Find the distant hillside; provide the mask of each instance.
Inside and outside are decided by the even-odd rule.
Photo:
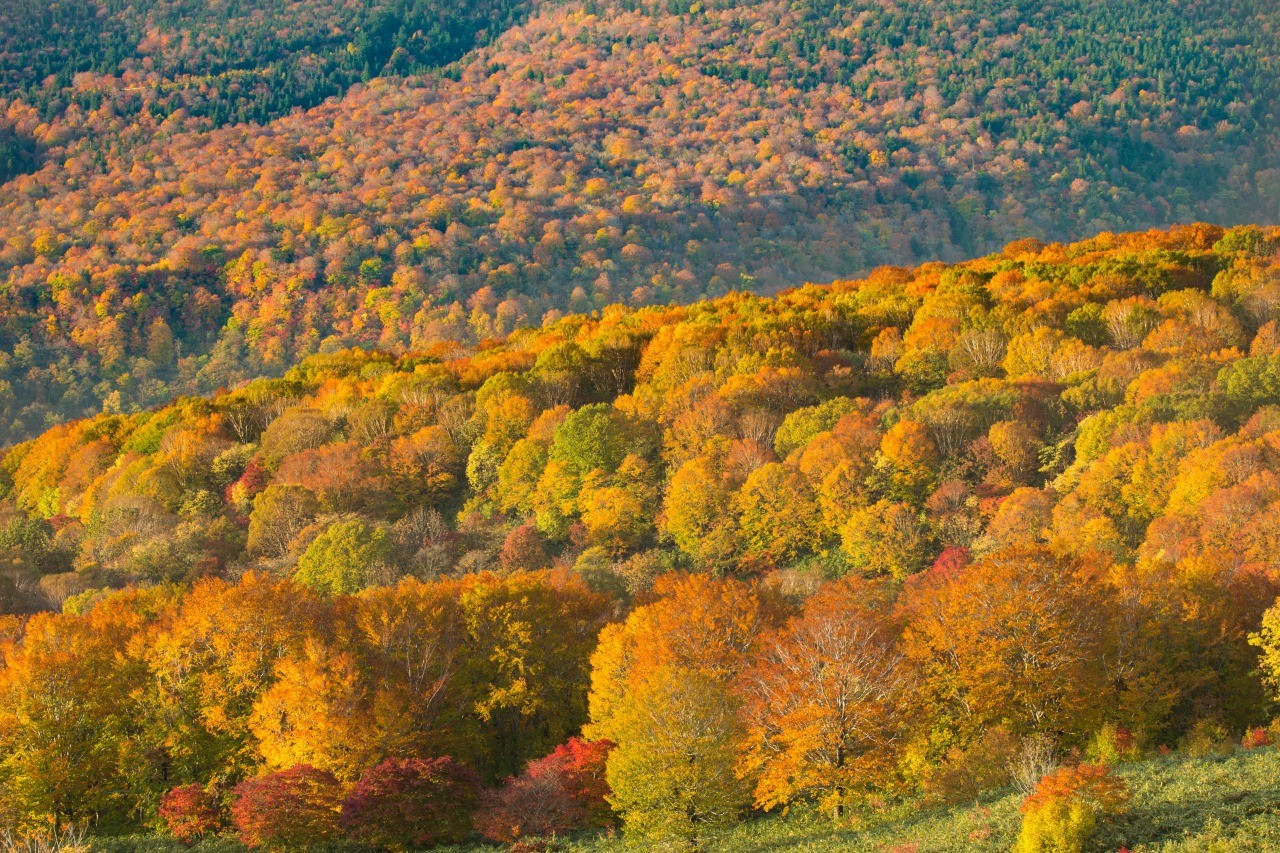
[[[740,288],[760,291],[851,275],[880,264],[981,255],[1016,237],[1075,238],[1105,230],[1195,220],[1275,220],[1280,206],[1276,108],[1280,74],[1280,9],[1262,0],[1157,4],[1142,2],[723,2],[594,0],[539,4],[528,19],[436,76],[374,79],[337,101],[260,126],[210,127],[200,104],[252,118],[298,102],[313,65],[330,87],[372,74],[412,71],[383,56],[408,25],[366,57],[359,46],[373,19],[341,7],[330,18],[306,4],[217,7],[179,36],[178,5],[128,6],[107,21],[132,21],[119,36],[67,14],[65,25],[88,40],[82,54],[51,57],[29,25],[9,65],[98,71],[69,81],[74,101],[58,112],[65,72],[47,90],[17,89],[1,110],[13,138],[7,171],[40,170],[6,183],[0,203],[0,436],[18,438],[67,416],[136,408],[286,368],[301,356],[357,343],[397,349],[499,336],[552,310],[583,311],[613,303],[683,302]],[[159,100],[136,81],[148,63],[175,75],[218,72]],[[519,14],[515,5],[478,5],[468,33]],[[268,33],[278,20],[303,21],[297,47]],[[236,94],[235,61],[270,70]],[[436,7],[388,3],[386,21]]]
[[[0,94],[29,104],[48,122],[67,109],[95,110],[105,103],[130,120],[163,119],[180,110],[215,127],[232,122],[265,121],[345,92],[350,84],[385,74],[419,73],[454,61],[478,44],[507,28],[525,8],[524,0],[470,0],[463,4],[428,0],[377,0],[355,3],[314,2],[310,0],[233,0],[224,3],[199,0],[108,0],[99,4],[67,0],[11,0],[0,7]],[[0,155],[0,181],[6,178]]]

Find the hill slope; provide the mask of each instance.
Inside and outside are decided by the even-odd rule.
[[[1280,788],[1275,781],[1280,765],[1280,755],[1273,748],[1224,756],[1193,758],[1180,755],[1121,766],[1116,771],[1128,782],[1133,796],[1130,812],[1093,841],[1090,850],[1130,849],[1134,853],[1165,853],[1220,850],[1265,852],[1280,847]],[[1020,795],[995,793],[969,805],[916,812],[897,820],[885,820],[864,830],[833,830],[829,822],[807,817],[772,817],[744,824],[736,830],[704,845],[703,850],[747,853],[784,849],[811,853],[905,851],[913,853],[1007,853],[1018,835]],[[577,853],[620,848],[616,840],[591,843],[567,844],[558,849]]]
[[[72,105],[89,110],[108,100],[121,116],[135,120],[144,114],[159,120],[179,111],[206,120],[196,125],[217,126],[236,121],[264,121],[343,93],[351,83],[388,73],[417,73],[447,64],[511,24],[525,8],[522,0],[473,0],[464,4],[419,0],[383,0],[344,4],[281,0],[240,0],[228,3],[207,3],[188,0],[113,0],[95,5],[65,0],[15,0],[0,7],[0,90],[33,106],[47,122]],[[0,155],[0,182],[7,179],[5,159]],[[19,163],[6,164],[11,173]]]
[[[116,78],[83,80],[92,97],[51,119],[19,98],[5,110],[14,135],[47,152],[39,172],[7,183],[0,211],[0,352],[0,428],[13,439],[68,415],[154,404],[175,391],[196,391],[283,369],[308,352],[354,343],[413,348],[441,338],[472,340],[502,334],[553,309],[585,310],[615,302],[679,302],[743,287],[769,291],[803,280],[828,280],[882,263],[981,254],[1016,236],[1069,237],[1111,228],[1207,218],[1224,222],[1275,218],[1280,197],[1275,114],[1280,13],[1271,3],[1011,2],[647,2],[542,3],[529,19],[436,78],[380,79],[324,106],[265,125],[203,130],[204,121],[159,109],[128,117],[129,87]]]
[[[573,316],[467,352],[447,345],[409,356],[357,351],[313,357],[285,374],[211,399],[188,398],[149,413],[101,416],[57,427],[7,453],[0,467],[0,509],[7,509],[11,609],[39,603],[38,578],[55,605],[73,588],[130,580],[158,583],[257,567],[288,572],[323,528],[352,513],[396,534],[398,570],[429,573],[494,565],[507,532],[529,519],[551,556],[590,562],[617,582],[637,586],[673,561],[750,573],[774,566],[909,575],[950,549],[1058,540],[1124,557],[1203,554],[1252,571],[1271,571],[1271,485],[1248,479],[1275,464],[1269,448],[1280,344],[1275,230],[1197,228],[1107,237],[1069,246],[1022,242],[978,262],[878,272],[867,280],[798,289],[769,300],[740,294],[683,308],[611,309],[596,317]],[[1249,457],[1208,483],[1194,480],[1197,465],[1238,455]],[[790,494],[789,521],[778,532],[771,492]],[[1248,512],[1218,513],[1241,488],[1251,495]],[[846,530],[851,515],[872,526]],[[1223,529],[1251,531],[1224,541]]]
[[[1118,755],[1159,746],[1236,737],[1271,718],[1280,650],[1280,229],[1199,226],[1057,244],[1022,241],[974,262],[877,271],[866,279],[758,296],[569,316],[468,350],[449,344],[405,356],[358,350],[311,356],[279,378],[133,415],[107,414],[53,428],[0,459],[0,610],[0,781],[11,824],[45,827],[57,814],[96,822],[100,834],[141,832],[173,784],[222,784],[306,762],[348,784],[389,756],[452,756],[477,768],[492,786],[578,732],[619,744],[607,779],[629,834],[691,834],[679,822],[646,829],[640,808],[662,809],[672,798],[623,799],[655,777],[626,770],[668,709],[718,707],[717,746],[699,766],[676,747],[657,766],[729,781],[746,766],[754,789],[735,786],[714,825],[727,825],[749,801],[762,809],[808,802],[897,802],[898,796],[965,797],[1009,779],[1007,761],[1033,733],[1082,752]],[[825,765],[793,723],[811,714],[774,701],[784,695],[845,720],[843,693],[823,688],[828,671],[889,698],[860,700],[854,729],[824,729],[825,755],[856,754],[853,763]],[[834,626],[853,626],[815,678],[786,674]],[[797,761],[820,774],[793,787]],[[508,836],[508,818],[494,812],[491,835]],[[665,677],[689,692],[649,693]],[[1269,793],[1241,800],[1269,815]],[[74,741],[83,760],[56,748]]]

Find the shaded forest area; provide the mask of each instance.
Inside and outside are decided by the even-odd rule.
[[[521,0],[471,0],[462,4],[423,0],[375,0],[371,2],[323,3],[294,0],[234,0],[217,4],[187,0],[111,0],[98,4],[59,0],[14,0],[0,9],[0,91],[31,106],[44,122],[55,121],[71,106],[90,112],[109,102],[117,117],[137,121],[142,114],[158,122],[179,111],[212,127],[241,122],[264,123],[298,108],[310,108],[330,97],[342,95],[350,85],[380,76],[417,74],[449,64],[511,26],[527,8]]]

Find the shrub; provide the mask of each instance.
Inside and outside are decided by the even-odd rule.
[[[1100,821],[1123,812],[1128,805],[1129,793],[1124,782],[1110,773],[1105,764],[1083,764],[1078,766],[1061,768],[1044,777],[1021,807],[1023,821],[1015,849],[1016,853],[1041,853],[1048,850],[1057,853],[1080,853],[1095,833]]]
[[[1241,748],[1248,750],[1265,747],[1271,745],[1271,739],[1270,734],[1267,728],[1258,727],[1247,729],[1241,742]]]
[[[250,779],[239,784],[233,791],[232,817],[243,843],[252,848],[265,847],[271,849],[304,849],[326,843],[339,837],[338,817],[341,805],[341,788],[333,774],[307,765],[297,765],[291,768]]]
[[[612,822],[612,814],[605,799],[609,792],[605,774],[605,764],[612,745],[609,741],[589,741],[573,738],[547,756],[531,762],[520,776],[509,778],[500,790],[486,798],[485,807],[477,821],[479,830],[487,839],[497,842],[513,842],[522,837],[544,837],[580,828],[609,826]]]
[[[1131,730],[1122,726],[1118,727],[1107,723],[1097,732],[1088,748],[1088,755],[1091,760],[1099,763],[1110,764],[1137,759],[1139,752],[1137,741]]]
[[[342,804],[341,824],[354,839],[372,845],[398,850],[463,841],[472,828],[472,814],[479,801],[480,781],[474,771],[448,757],[429,760],[409,759],[405,760],[389,759],[365,771]]]
[[[198,838],[213,832],[220,826],[220,815],[215,801],[203,787],[197,784],[188,784],[171,789],[161,798],[158,813],[171,836],[185,844],[190,844]]]
[[[1211,719],[1202,719],[1197,721],[1183,738],[1182,747],[1187,754],[1193,757],[1202,757],[1215,754],[1225,754],[1231,750],[1231,739],[1227,730],[1219,721]]]
[[[929,770],[923,783],[927,795],[944,803],[957,803],[972,799],[982,792],[1004,786],[1012,780],[1013,769],[1024,755],[1022,744],[1005,727],[997,726],[985,731],[980,738],[965,747],[951,747],[940,765]]]

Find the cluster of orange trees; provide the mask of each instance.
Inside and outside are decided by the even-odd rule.
[[[0,824],[21,833],[78,823],[104,833],[160,829],[188,839],[233,825],[251,846],[320,843],[346,830],[356,838],[396,844],[462,840],[476,826],[493,840],[621,822],[628,837],[694,838],[725,828],[754,810],[811,804],[839,820],[846,810],[916,796],[950,801],[1008,783],[1028,742],[1111,754],[1122,732],[1125,753],[1174,741],[1195,722],[1215,719],[1238,729],[1266,717],[1247,636],[1280,583],[1155,577],[1098,557],[1091,561],[1026,546],[996,551],[967,566],[935,566],[905,583],[851,576],[798,591],[777,577],[749,580],[683,573],[664,574],[619,622],[618,602],[566,571],[488,573],[432,582],[409,579],[352,595],[322,596],[299,584],[249,573],[236,583],[205,579],[186,592],[170,585],[111,594],[84,610],[36,616],[0,646]],[[1063,822],[1050,810],[1031,823],[1042,835]],[[1072,797],[1047,791],[1041,797],[1055,808],[1073,808]],[[402,815],[404,827],[386,826],[381,814]]]
[[[5,644],[1,682],[0,740],[4,741],[0,819],[21,830],[91,821],[103,832],[156,823],[164,794],[194,784],[231,804],[234,787],[247,778],[302,766],[352,785],[389,759],[453,758],[493,781],[515,774],[571,737],[585,720],[589,654],[613,603],[563,572],[484,575],[426,583],[412,579],[351,597],[323,598],[296,584],[249,574],[236,583],[206,579],[185,592],[169,585],[116,594],[83,613],[39,614]]]
[[[879,0],[870,3],[611,0],[533,4],[524,23],[495,32],[524,13],[521,2],[446,4],[387,0],[350,6],[259,0],[215,10],[175,0],[115,4],[100,18],[81,3],[11,2],[36,44],[28,51],[21,28],[0,26],[0,66],[32,87],[0,98],[0,173],[35,170],[6,183],[0,205],[0,431],[25,438],[66,417],[145,408],[172,398],[283,371],[305,356],[355,344],[407,352],[439,338],[475,342],[541,320],[547,312],[690,301],[745,287],[769,292],[802,281],[826,281],[883,263],[972,257],[1024,236],[1065,238],[1177,222],[1270,220],[1280,200],[1280,172],[1275,167],[1280,12],[1267,0],[1173,6],[1129,0],[1011,7],[1005,0]],[[440,41],[444,54],[469,44],[479,26],[497,38],[436,75],[372,78],[339,99],[262,124],[213,126],[198,114],[224,103],[230,116],[283,111],[352,80],[405,68],[385,51]],[[41,39],[73,40],[86,42],[75,54]]]
[[[349,784],[383,761],[455,759],[495,784],[575,735],[616,744],[607,761],[610,802],[629,833],[687,835],[758,809],[814,800],[837,814],[854,802],[1000,783],[1008,754],[1029,737],[1079,748],[1120,729],[1144,745],[1172,744],[1203,720],[1241,731],[1271,716],[1264,679],[1280,674],[1280,615],[1268,614],[1280,587],[1280,231],[1196,226],[1061,245],[1022,241],[977,262],[879,270],[865,280],[667,308],[620,309],[558,319],[469,350],[444,345],[410,356],[348,350],[312,357],[283,376],[139,414],[107,414],[57,427],[8,451],[0,465],[0,625],[0,784],[19,821],[67,820],[84,807],[110,830],[152,822],[164,791],[192,783],[227,793],[243,779],[304,764]]]

